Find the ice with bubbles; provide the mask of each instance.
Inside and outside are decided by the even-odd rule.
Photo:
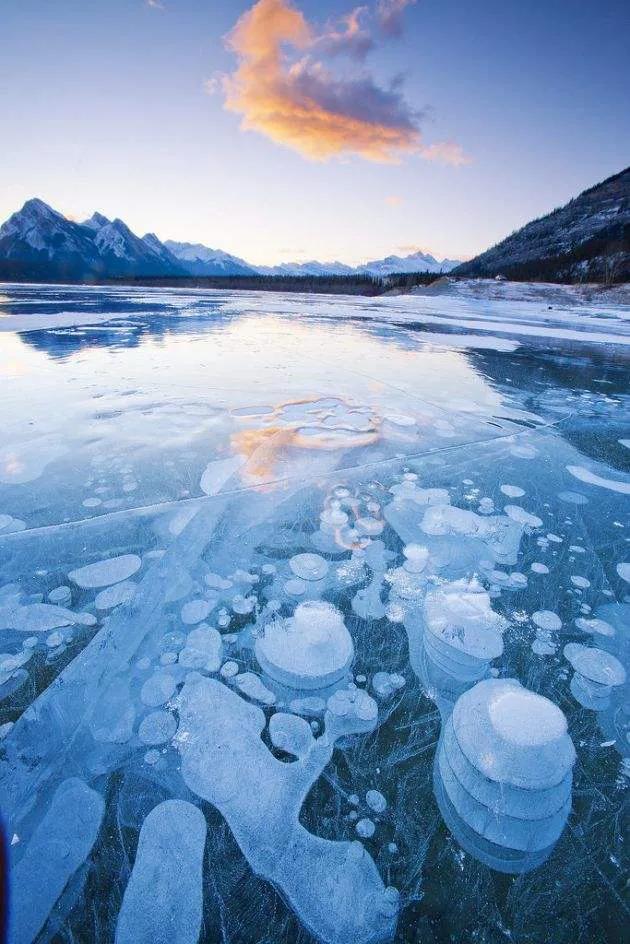
[[[0,459],[0,808],[8,860],[9,942],[119,942],[365,944],[507,939],[528,944],[616,944],[625,934],[628,862],[622,829],[630,772],[628,705],[629,583],[627,317],[615,304],[549,307],[533,299],[481,301],[471,296],[386,296],[379,299],[152,288],[33,286],[2,286],[0,356],[5,411]]]

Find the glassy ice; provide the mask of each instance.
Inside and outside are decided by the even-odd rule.
[[[0,456],[0,802],[10,856],[10,940],[77,942],[356,942],[469,940],[566,943],[620,940],[629,915],[623,900],[627,871],[620,824],[630,771],[626,675],[630,622],[628,516],[630,482],[627,312],[548,310],[533,302],[505,307],[438,299],[416,317],[413,299],[350,300],[278,295],[8,286],[0,299],[3,432]]]

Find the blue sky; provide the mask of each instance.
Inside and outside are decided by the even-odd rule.
[[[0,124],[2,128],[0,214],[2,219],[35,194],[78,220],[95,210],[125,219],[134,230],[219,247],[259,263],[315,258],[353,262],[421,248],[442,256],[465,258],[626,165],[630,149],[627,3],[603,0],[595,6],[579,0],[532,0],[527,4],[481,0],[476,4],[439,0],[419,0],[402,11],[400,35],[390,36],[381,26],[374,0],[357,20],[373,47],[362,60],[331,47],[330,36],[349,38],[341,18],[354,8],[336,0],[263,0],[262,14],[281,12],[298,38],[260,51],[257,40],[274,32],[269,15],[228,49],[224,40],[243,15],[250,26],[253,1],[168,0],[154,7],[144,0],[3,0],[1,19]],[[268,121],[268,100],[283,96],[283,107],[308,100],[297,121],[291,111],[280,124]],[[245,119],[255,130],[242,130]]]

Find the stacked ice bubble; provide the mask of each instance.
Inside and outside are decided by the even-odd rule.
[[[478,681],[486,675],[490,662],[503,653],[502,635],[506,625],[505,620],[492,609],[489,595],[475,578],[469,581],[463,579],[444,584],[429,592],[424,600],[424,646],[428,658],[451,679],[462,683]]]
[[[570,685],[571,691],[576,700],[584,707],[599,711],[608,707],[613,689],[626,681],[626,671],[617,658],[607,651],[577,643],[569,643],[564,648],[564,655],[575,670]]]
[[[343,621],[342,615],[333,605],[320,601],[311,601],[298,605],[292,618],[284,620],[274,620],[267,624],[263,634],[255,642],[255,655],[261,667],[271,679],[282,685],[299,690],[323,689],[338,681],[345,675],[354,657],[354,649],[352,639]]]
[[[524,688],[515,680],[487,679],[461,695],[444,727],[435,762],[434,783],[437,801],[447,826],[464,849],[490,867],[508,873],[520,873],[537,867],[549,856],[565,825],[571,806],[572,769],[575,753],[563,712],[549,700]]]

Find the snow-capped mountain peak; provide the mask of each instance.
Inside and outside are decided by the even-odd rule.
[[[86,226],[95,231],[100,230],[104,226],[108,225],[111,221],[106,217],[98,212],[94,212],[90,218],[84,221],[83,225]]]
[[[32,251],[46,254],[51,260],[56,252],[81,252],[84,248],[84,231],[82,226],[67,219],[42,200],[35,197],[26,201],[21,210],[17,210],[0,228],[0,243],[15,249],[22,244],[28,252]]]
[[[184,265],[191,274],[200,276],[225,275],[249,275],[256,274],[257,270],[242,259],[220,250],[211,248],[197,243],[191,243],[166,240],[164,244],[168,251]]]

